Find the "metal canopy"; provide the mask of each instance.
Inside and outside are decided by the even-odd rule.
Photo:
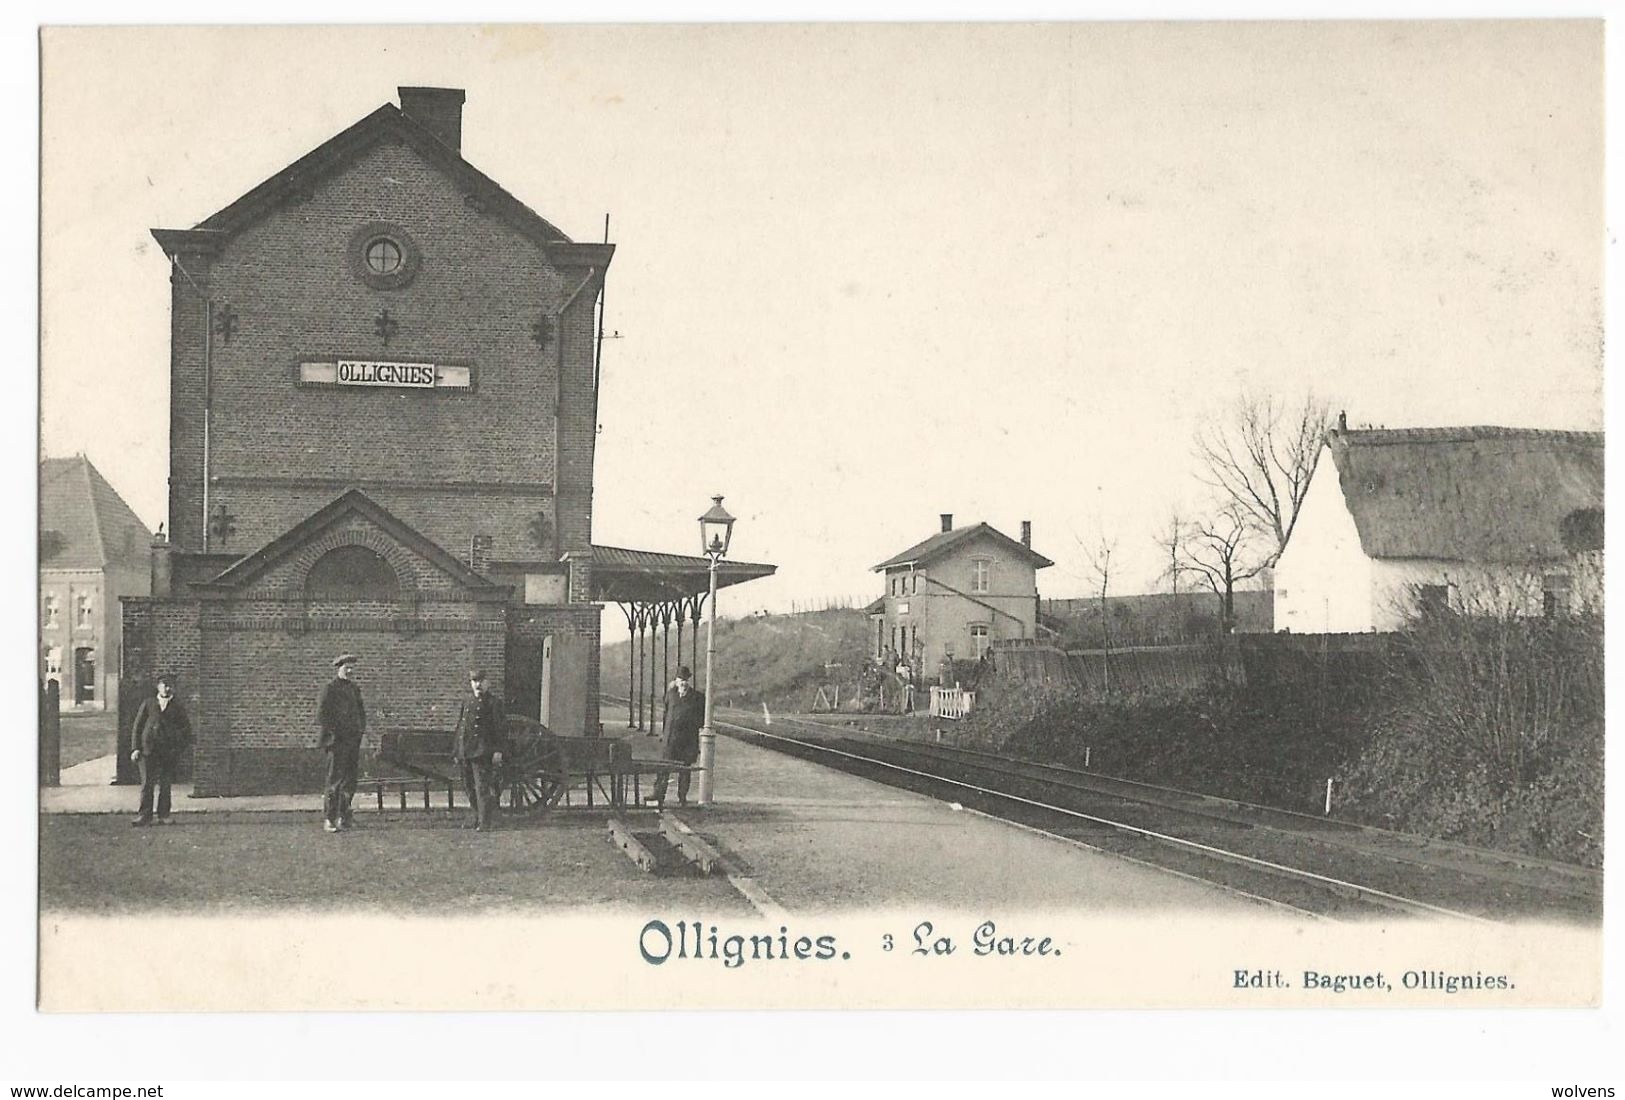
[[[629,633],[627,697],[627,728],[655,731],[661,725],[656,713],[675,666],[685,664],[700,670],[699,634],[703,610],[709,596],[710,564],[709,558],[594,545],[593,550],[593,590],[595,601],[618,603],[626,619]],[[717,566],[718,589],[775,574],[776,565],[723,560]],[[689,628],[689,655],[684,654],[685,623]],[[675,663],[672,652],[673,627],[676,635]]]
[[[709,560],[704,557],[600,546],[593,546],[593,596],[597,601],[627,604],[655,604],[680,601],[707,593],[709,585]],[[721,588],[772,575],[776,572],[776,565],[731,561],[724,559],[717,566],[717,585]]]

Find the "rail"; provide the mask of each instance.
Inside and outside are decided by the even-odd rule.
[[[1479,924],[1493,923],[1483,917],[1333,876],[1193,840],[1119,820],[1108,818],[971,782],[802,739],[771,733],[732,721],[717,721],[713,724],[772,742],[796,746],[831,758],[842,759],[895,774],[910,776],[1078,821],[1087,822],[1211,860],[1247,868],[1388,909]],[[1207,879],[1224,888],[1232,889],[1212,879]]]

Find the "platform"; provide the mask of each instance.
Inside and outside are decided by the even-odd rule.
[[[1045,836],[936,800],[721,736],[717,740],[718,778],[712,807],[677,807],[673,788],[667,809],[721,851],[736,887],[761,913],[938,908],[965,911],[993,906],[1002,911],[1038,910],[1156,912],[1183,909],[1260,915],[1264,905],[1215,886]],[[74,768],[61,787],[41,790],[41,808],[46,814],[133,813],[139,790],[129,786],[108,786],[110,757]],[[178,786],[173,803],[181,823],[207,827],[215,820],[242,828],[244,813],[306,811],[316,820],[320,795],[275,795],[194,799]],[[389,814],[368,831],[411,828],[415,814]],[[563,811],[555,825],[573,820],[587,826],[608,811]],[[637,828],[656,828],[652,809],[631,808]],[[656,739],[631,737],[639,757],[658,752]]]
[[[1000,912],[1049,909],[1114,911],[1189,909],[1258,915],[1270,909],[1220,888],[1048,837],[925,797],[722,736],[718,737],[716,803],[706,810],[671,808],[687,823],[714,842],[773,902],[792,912],[857,908],[869,910],[936,906],[963,911],[994,907]]]

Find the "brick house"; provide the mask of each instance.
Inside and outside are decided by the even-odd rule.
[[[40,466],[40,644],[39,679],[58,681],[64,710],[103,710],[118,694],[121,647],[120,598],[149,593],[152,533],[87,458],[81,455],[69,458],[44,459]]]
[[[874,632],[872,651],[876,659],[892,655],[906,657],[916,675],[931,678],[944,660],[978,660],[995,641],[1036,638],[1038,599],[1036,572],[1054,563],[1031,549],[1031,523],[1023,520],[1019,542],[985,523],[955,529],[952,514],[941,515],[941,531],[872,568],[885,577],[885,596],[868,608]]]
[[[1604,478],[1603,433],[1487,427],[1404,429],[1340,429],[1331,431],[1302,503],[1293,532],[1274,569],[1274,629],[1308,634],[1392,631],[1429,605],[1463,610],[1510,609],[1518,614],[1550,614],[1600,597]]]
[[[488,669],[512,710],[545,717],[557,733],[597,734],[600,603],[594,602],[591,530],[597,392],[595,308],[614,246],[576,243],[463,159],[461,89],[400,88],[400,107],[387,103],[191,229],[152,231],[171,262],[170,542],[154,553],[152,595],[124,601],[126,709],[166,670],[177,673],[196,726],[195,794],[207,795],[319,787],[315,699],[341,650],[362,656],[357,678],[369,706],[369,739],[384,727],[445,727],[474,665]]]

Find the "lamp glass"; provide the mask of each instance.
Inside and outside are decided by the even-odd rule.
[[[731,539],[732,530],[735,520],[722,506],[723,497],[717,494],[713,499],[713,506],[699,518],[701,528],[703,553],[714,558],[720,558],[726,555]]]

